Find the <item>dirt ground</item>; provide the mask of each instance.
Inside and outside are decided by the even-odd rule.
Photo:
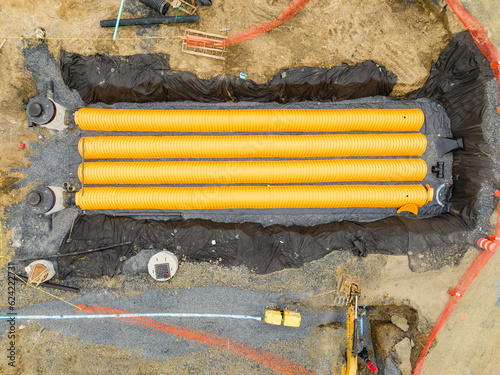
[[[0,6],[0,41],[8,38],[0,53],[0,80],[3,84],[0,96],[0,139],[2,150],[0,154],[0,216],[4,218],[4,208],[23,200],[29,188],[12,189],[11,185],[24,177],[16,170],[29,163],[30,143],[38,141],[38,133],[27,127],[27,120],[22,104],[36,94],[33,81],[25,67],[22,51],[29,43],[39,43],[33,39],[37,27],[46,29],[49,49],[57,57],[61,49],[82,54],[104,53],[127,55],[135,53],[158,52],[171,54],[171,68],[191,71],[205,79],[222,73],[237,74],[244,72],[255,82],[264,82],[280,69],[304,65],[326,67],[371,59],[398,75],[398,83],[392,95],[399,96],[418,88],[427,79],[432,61],[436,60],[456,32],[464,29],[450,10],[421,1],[393,0],[312,1],[295,17],[277,29],[258,38],[230,48],[225,62],[190,56],[180,52],[181,35],[186,26],[121,27],[116,44],[110,40],[113,30],[99,28],[98,20],[115,18],[119,2],[110,0],[84,0],[76,2],[56,2],[49,0],[4,0]],[[26,374],[112,374],[116,373],[145,374],[211,374],[210,368],[223,360],[228,373],[270,373],[249,363],[211,349],[194,354],[157,361],[148,360],[130,350],[83,341],[77,336],[63,336],[38,324],[31,323],[19,333],[19,366],[13,373]],[[500,259],[497,255],[483,270],[438,337],[436,345],[427,357],[423,374],[496,374],[500,360],[497,347],[500,335],[500,280]],[[454,285],[477,254],[472,248],[458,266],[425,273],[414,273],[409,270],[406,257],[369,256],[363,259],[347,257],[345,269],[363,277],[363,303],[370,305],[408,305],[418,312],[418,331],[428,333],[446,301],[448,288]],[[328,268],[328,260],[320,260],[302,270],[286,270],[270,275],[258,276],[242,269],[227,269],[214,265],[187,265],[175,281],[166,288],[218,285],[272,291],[305,293],[308,305],[333,303],[328,298],[320,303],[306,291],[312,270],[321,269],[325,281],[318,293],[330,290],[338,270]],[[213,0],[213,6],[200,8],[200,25],[187,26],[214,33],[233,35],[255,24],[278,16],[288,6],[289,0],[252,0],[244,2],[233,0]],[[327,338],[331,336],[342,340],[342,329],[333,326],[313,333],[299,343],[311,361],[327,355],[335,356],[334,364],[341,361],[342,353]],[[500,34],[490,1],[464,1],[484,24],[494,41],[500,44]],[[82,281],[80,286],[121,296],[126,279],[119,278],[97,282]],[[52,299],[32,291],[20,291],[18,307]],[[152,13],[133,0],[127,0],[123,18]],[[13,257],[8,228],[2,226],[2,256]],[[135,282],[126,295],[138,295],[151,285]],[[267,345],[266,350],[292,355],[282,344]],[[423,337],[413,337],[412,364]],[[0,306],[6,307],[6,288],[1,288]],[[4,374],[9,371],[2,353],[0,369]],[[6,285],[6,272],[1,272],[0,283]],[[18,147],[20,142],[27,143],[25,150]],[[40,130],[49,138],[50,131]],[[2,350],[8,341],[2,339]],[[226,32],[219,32],[223,28],[231,28]]]

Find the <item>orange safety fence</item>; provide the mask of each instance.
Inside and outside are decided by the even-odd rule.
[[[213,48],[220,49],[249,40],[267,32],[279,26],[294,16],[308,4],[311,0],[294,0],[278,18],[256,24],[251,28],[228,38],[223,41],[186,34],[184,36],[186,44],[190,48]]]
[[[433,341],[444,324],[453,311],[456,306],[464,295],[468,288],[481,270],[488,262],[495,253],[496,249],[500,243],[500,201],[499,203],[496,222],[495,237],[495,242],[497,246],[490,247],[490,249],[485,248],[476,258],[466,271],[453,290],[449,290],[451,295],[431,331],[414,367],[412,375],[420,375],[426,356]],[[495,195],[500,197],[500,192],[496,191]]]
[[[143,327],[183,338],[207,346],[216,348],[220,350],[239,357],[283,374],[290,375],[314,375],[314,374],[298,364],[290,361],[266,351],[226,337],[204,331],[189,328],[169,323],[161,322],[143,317],[118,317],[114,319],[123,321]],[[77,310],[98,314],[130,314],[130,313],[112,308],[97,306],[90,306],[78,305]]]
[[[279,17],[273,20],[263,22],[255,25],[251,28],[240,33],[230,37],[224,41],[224,46],[226,47],[246,41],[265,33],[270,30],[275,28],[282,24],[294,16],[308,4],[310,0],[294,0]]]
[[[224,48],[224,44],[222,40],[217,40],[198,36],[186,34],[185,33],[184,37],[188,47],[193,48],[209,48],[222,49]]]
[[[458,0],[446,0],[452,9],[470,33],[475,43],[480,50],[489,62],[495,76],[499,83],[499,91],[500,89],[500,53],[490,40],[485,30],[479,21],[478,21],[467,12],[462,6]],[[498,107],[498,111],[500,112],[500,107]]]

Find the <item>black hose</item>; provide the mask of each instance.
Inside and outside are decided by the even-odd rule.
[[[164,1],[160,0],[139,0],[140,2],[149,7],[159,12],[163,15],[165,15],[166,14],[168,10],[170,5]]]
[[[142,25],[160,24],[193,23],[198,23],[200,19],[198,15],[186,15],[188,16],[176,17],[172,16],[166,17],[148,17],[138,18],[124,19],[120,19],[119,26]],[[116,27],[116,19],[112,20],[100,20],[100,27]]]
[[[133,242],[129,241],[127,242],[121,243],[103,247],[94,249],[91,249],[84,251],[75,252],[60,254],[47,255],[39,257],[17,259],[10,262],[9,264],[15,262],[40,260],[44,259],[55,258],[70,256],[80,255],[84,255],[95,252],[102,251],[122,246],[128,245],[132,243]]]
[[[72,292],[77,293],[81,292],[79,288],[72,287],[59,284],[56,284],[48,282],[44,282],[44,283],[39,284],[39,286],[44,288],[55,289]],[[16,276],[26,282],[28,281],[28,277],[21,275],[16,274]]]

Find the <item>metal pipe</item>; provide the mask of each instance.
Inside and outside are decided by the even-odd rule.
[[[198,15],[186,15],[188,16],[177,17],[173,16],[165,17],[147,17],[124,19],[119,19],[119,26],[145,25],[160,24],[166,24],[189,23],[198,23],[200,19]],[[111,20],[100,20],[100,27],[116,27],[116,19]]]
[[[357,356],[358,353],[357,350],[358,332],[357,334],[358,328],[358,297],[356,294],[355,298],[355,302],[354,321],[353,342],[353,355],[356,356]]]
[[[21,319],[41,320],[50,319],[83,319],[106,318],[123,318],[146,317],[184,317],[207,318],[220,318],[241,319],[262,321],[262,317],[243,315],[212,314],[202,313],[141,313],[139,314],[111,314],[89,315],[16,315],[0,316],[0,320],[7,320],[15,317],[16,320]]]

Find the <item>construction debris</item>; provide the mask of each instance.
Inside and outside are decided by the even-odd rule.
[[[407,332],[409,328],[409,325],[406,318],[402,316],[398,315],[392,315],[391,318],[391,323],[392,323],[405,332]]]

